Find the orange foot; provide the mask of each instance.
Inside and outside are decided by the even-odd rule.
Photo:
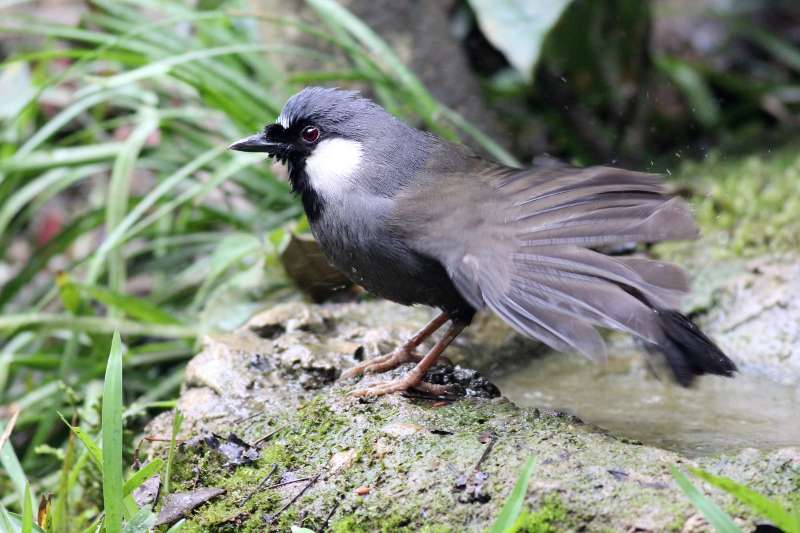
[[[452,391],[448,385],[437,385],[422,381],[422,377],[418,376],[413,370],[399,379],[376,384],[371,386],[355,390],[349,393],[350,396],[359,397],[375,397],[388,394],[405,392],[412,389],[436,396],[448,394]]]

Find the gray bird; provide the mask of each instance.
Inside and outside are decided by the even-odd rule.
[[[627,243],[697,238],[698,230],[688,207],[680,198],[668,196],[658,176],[608,167],[579,168],[563,164],[536,165],[525,169],[510,168],[474,155],[467,149],[411,127],[356,92],[312,86],[289,98],[276,122],[262,132],[231,144],[233,150],[266,153],[287,164],[292,190],[300,196],[313,233],[330,262],[352,280],[374,294],[405,305],[423,304],[442,310],[438,316],[393,353],[364,362],[345,373],[345,377],[389,370],[412,360],[418,364],[404,377],[353,392],[359,396],[374,396],[414,389],[439,394],[442,387],[422,381],[428,369],[480,309],[488,308],[516,330],[561,351],[578,352],[598,362],[606,358],[606,349],[597,327],[623,331],[640,339],[651,353],[663,355],[676,382],[688,387],[696,376],[708,373],[730,376],[737,370],[733,362],[678,309],[680,297],[689,289],[686,273],[674,264],[637,257],[611,257],[595,249]],[[450,320],[448,330],[422,358],[415,354],[419,345]]]

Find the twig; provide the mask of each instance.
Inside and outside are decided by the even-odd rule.
[[[459,491],[465,490],[471,484],[475,485],[478,492],[483,481],[479,479],[480,469],[481,465],[488,457],[494,446],[497,439],[493,433],[487,433],[489,439],[490,439],[477,462],[469,473],[466,473],[456,480],[454,488]]]
[[[287,509],[295,502],[317,481],[321,474],[322,473],[318,473],[312,478],[310,480],[293,498],[278,511],[270,517],[269,522],[273,522],[279,515]]]
[[[259,483],[253,491],[252,491],[244,498],[238,503],[240,507],[245,505],[252,497],[263,489],[269,479],[270,479],[277,469],[277,464],[274,464],[269,472]]]
[[[475,472],[479,471],[481,464],[487,459],[489,454],[493,448],[495,444],[496,440],[495,435],[490,433],[489,436],[490,440],[481,456],[475,465],[473,471]]]
[[[287,485],[305,481],[312,479],[312,477],[306,477],[304,478],[300,478],[293,480],[282,482],[266,487],[268,490],[280,487]],[[319,475],[315,476],[318,477]]]
[[[273,436],[277,433],[285,428],[285,426],[280,426],[253,442],[252,447],[256,447]]]
[[[262,411],[246,416],[240,417],[231,421],[231,424],[237,424],[243,422],[248,421],[259,416],[267,415],[267,411]]]
[[[326,517],[322,525],[322,526],[319,530],[324,532],[327,528],[329,522],[332,517],[338,508],[341,502],[341,500],[336,500],[331,510]]]
[[[161,437],[149,435],[145,435],[147,436],[141,437],[145,440],[152,442],[171,442],[171,438]],[[176,444],[182,443],[186,441],[186,439],[175,439]]]
[[[18,417],[20,413],[19,407],[15,405],[11,406],[12,414],[10,419],[3,432],[0,436],[0,449],[1,451],[6,442],[9,438],[15,426]]]

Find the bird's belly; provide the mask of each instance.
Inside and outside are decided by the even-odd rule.
[[[375,233],[357,236],[338,225],[338,231],[330,233],[329,228],[312,225],[312,230],[320,244],[322,251],[333,265],[351,280],[377,296],[405,305],[423,304],[442,309],[454,316],[462,317],[468,323],[475,311],[460,295],[444,269],[438,262],[418,254],[390,235]]]

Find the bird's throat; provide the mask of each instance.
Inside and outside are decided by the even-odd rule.
[[[305,160],[299,159],[292,159],[288,160],[289,180],[291,185],[292,191],[300,196],[306,215],[310,222],[314,222],[320,218],[324,209],[324,202],[323,198],[311,185],[309,181],[309,177],[305,169]]]

